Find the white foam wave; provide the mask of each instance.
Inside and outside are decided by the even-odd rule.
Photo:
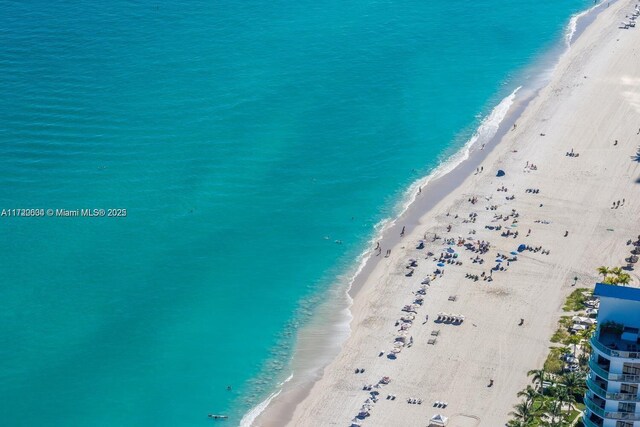
[[[258,416],[263,412],[273,399],[277,397],[282,391],[282,387],[293,378],[293,373],[285,380],[279,384],[278,389],[267,398],[263,401],[250,410],[244,415],[239,424],[239,427],[250,427]]]
[[[575,14],[571,16],[570,20],[565,33],[565,41],[568,48],[570,46],[578,26],[578,21],[583,17],[591,12],[597,8],[602,6],[606,2],[599,2],[599,3],[586,10]]]
[[[380,239],[379,236],[388,228],[394,225],[397,219],[406,211],[417,196],[420,188],[425,187],[428,183],[449,173],[454,170],[457,166],[469,158],[472,147],[476,145],[479,141],[484,144],[491,140],[496,134],[501,124],[515,100],[516,95],[523,86],[518,86],[511,94],[506,97],[492,110],[490,114],[483,119],[478,128],[469,140],[465,143],[463,147],[451,156],[442,162],[428,175],[413,182],[406,191],[405,196],[400,200],[397,211],[393,218],[386,218],[377,223],[374,227],[375,231],[375,236],[371,239],[370,244]],[[366,251],[362,256],[370,253],[370,251]],[[366,263],[366,256],[363,263]]]
[[[496,135],[499,129],[500,125],[507,115],[516,98],[517,93],[523,86],[519,86],[510,94],[501,100],[499,104],[493,108],[489,115],[483,119],[477,129],[461,149],[442,162],[427,176],[419,179],[412,183],[407,191],[405,198],[401,201],[401,205],[400,211],[396,217],[402,215],[416,198],[421,187],[425,186],[430,182],[451,172],[459,165],[470,157],[472,148],[480,143],[482,147]],[[393,224],[395,221],[384,220]]]

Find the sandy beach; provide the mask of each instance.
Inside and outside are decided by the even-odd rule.
[[[388,384],[377,386],[379,401],[369,404],[369,414],[361,426],[423,426],[436,413],[446,415],[453,427],[504,425],[521,389],[529,383],[526,372],[542,366],[566,296],[575,287],[591,287],[598,279],[596,267],[623,265],[627,240],[640,234],[640,162],[631,159],[640,143],[640,28],[620,29],[619,25],[634,8],[636,1],[619,0],[602,10],[559,60],[550,80],[497,142],[477,153],[478,165],[461,165],[461,182],[443,197],[436,197],[438,182],[431,183],[418,194],[415,205],[390,228],[351,291],[353,299],[350,336],[310,390],[285,390],[253,424],[261,426],[348,426],[371,395],[365,388],[388,376]],[[632,283],[640,283],[639,271],[631,271]],[[446,408],[433,407],[435,401],[447,402]],[[449,315],[445,322],[436,322],[439,314]],[[407,399],[420,399],[422,404],[407,404]],[[528,248],[517,253],[520,244]]]

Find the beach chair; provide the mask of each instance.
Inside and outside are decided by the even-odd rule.
[[[435,345],[437,341],[435,338],[431,338],[433,339],[430,339],[426,342],[430,345]]]

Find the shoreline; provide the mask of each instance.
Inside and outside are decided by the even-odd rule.
[[[567,25],[564,37],[530,66],[520,72],[520,78],[524,78],[524,70],[539,72],[532,77],[539,80],[530,87],[519,86],[509,95],[501,100],[480,124],[477,130],[465,144],[434,169],[429,175],[413,182],[405,192],[397,206],[403,206],[393,218],[387,218],[377,225],[375,234],[371,244],[377,240],[383,242],[385,248],[390,247],[394,249],[401,247],[399,233],[401,227],[406,227],[405,235],[412,235],[417,227],[421,226],[420,219],[430,212],[449,195],[461,187],[464,181],[473,175],[474,170],[482,164],[498,147],[511,130],[513,125],[550,82],[553,74],[561,59],[567,54],[571,47],[604,9],[604,2],[573,15]],[[252,414],[249,420],[244,418],[241,425],[258,425],[262,426],[279,425],[290,422],[296,409],[309,395],[311,390],[322,377],[328,363],[315,367],[314,378],[307,378],[296,384],[296,371],[285,381],[264,401],[253,410],[264,404],[260,412]],[[348,311],[338,323],[347,324],[347,335],[351,335],[350,325],[353,317],[351,313],[353,301],[357,299],[366,283],[371,277],[376,267],[384,257],[376,258],[372,250],[368,248],[357,259],[357,267],[348,285],[344,299],[337,298],[340,303],[347,304],[339,312]],[[510,98],[512,98],[507,110],[499,121],[494,133],[482,143],[484,149],[479,149],[477,138],[486,122],[501,105]],[[298,342],[292,359],[294,364],[302,345]],[[328,362],[336,357],[344,341],[339,339],[338,348]],[[304,336],[306,327],[300,331],[299,335]],[[423,188],[418,199],[418,187]],[[547,61],[550,54],[554,60]],[[329,328],[335,328],[336,324],[332,324]],[[449,170],[439,171],[440,167]],[[571,27],[575,19],[575,28]]]

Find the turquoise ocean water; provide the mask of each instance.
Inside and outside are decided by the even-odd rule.
[[[0,417],[6,426],[195,426],[208,424],[207,412],[231,414],[229,425],[236,425],[243,413],[266,397],[285,372],[296,332],[326,288],[354,261],[380,220],[391,215],[404,189],[462,145],[486,113],[520,83],[515,76],[561,39],[570,15],[593,4],[587,0],[542,1],[535,0],[415,1],[377,0],[281,1],[23,1],[0,1],[0,208],[127,209],[126,218],[0,218],[3,239],[0,251]]]

